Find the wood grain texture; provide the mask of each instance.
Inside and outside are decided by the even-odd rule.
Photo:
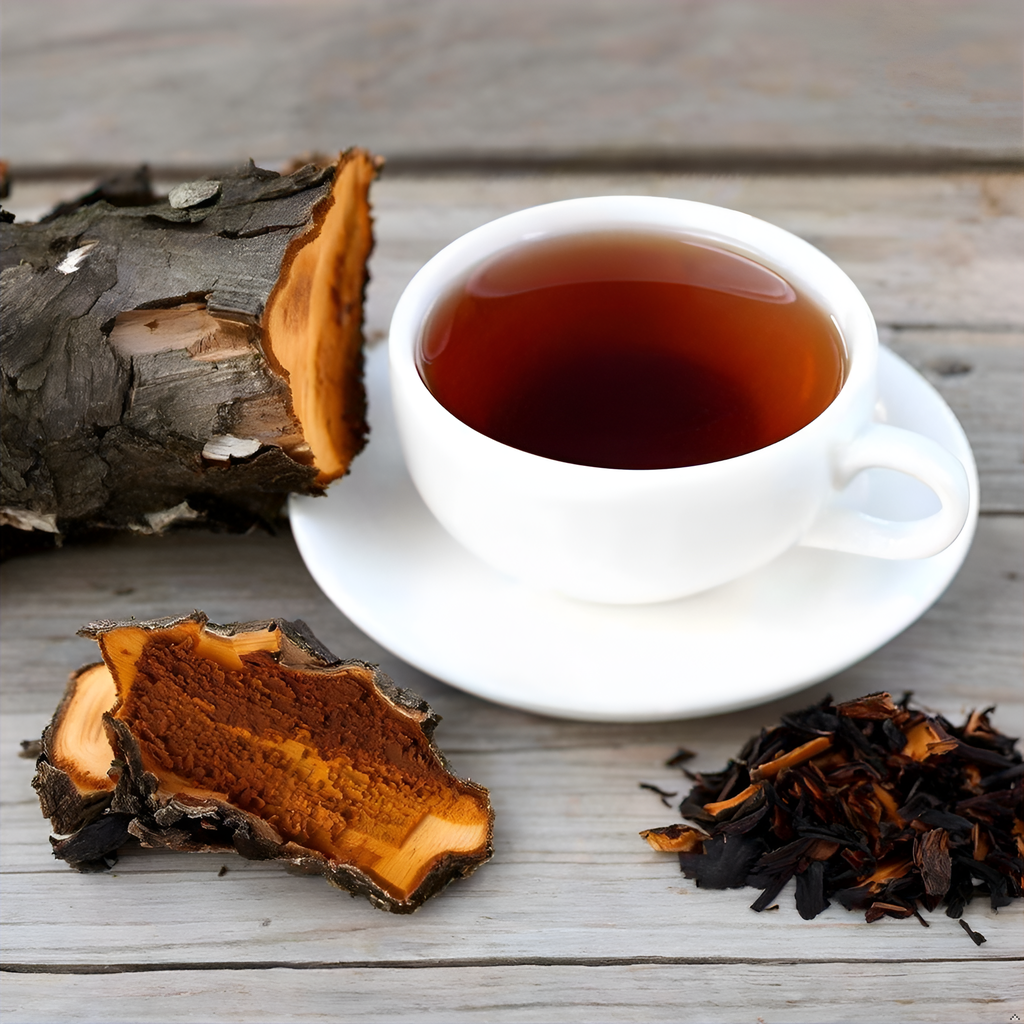
[[[1024,261],[1024,175],[1010,173],[923,175],[730,175],[638,173],[486,176],[473,174],[420,178],[388,177],[386,165],[383,176],[372,188],[376,244],[371,261],[372,282],[367,301],[367,329],[370,336],[384,337],[400,292],[423,263],[456,237],[494,218],[534,205],[583,196],[622,194],[667,196],[721,205],[776,223],[811,242],[840,264],[862,290],[882,327],[955,329],[1012,336],[1024,334],[1024,296],[1017,284]],[[3,205],[23,219],[38,218],[54,205],[90,189],[92,180],[15,183]],[[178,181],[162,178],[156,186],[166,191]]]
[[[594,966],[507,964],[423,969],[357,967],[338,969],[175,972],[89,976],[47,975],[44,991],[35,975],[5,975],[3,1019],[34,1024],[93,1022],[100,1007],[108,1024],[189,1024],[197,1020],[197,1005],[220,1020],[250,1024],[325,1021],[523,1022],[536,1021],[624,1022],[697,1020],[727,1024],[738,1021],[791,1022],[864,1022],[1007,1021],[1024,1006],[1024,988],[1017,963],[978,963],[968,975],[956,976],[950,964],[850,963],[806,966],[783,962],[752,965],[703,964],[641,964]]]
[[[377,245],[372,265],[374,284],[368,305],[368,331],[385,331],[399,293],[420,265],[448,242],[490,219],[533,205],[581,196],[621,194],[656,195],[705,202],[740,210],[784,227],[822,249],[852,277],[867,299],[880,325],[964,327],[985,330],[1024,330],[1024,297],[1017,285],[1024,256],[1024,176],[1011,174],[797,177],[793,176],[636,174],[389,179],[385,175],[374,191]]]
[[[1024,334],[1017,332],[926,329],[883,329],[882,336],[888,345],[911,364],[941,393],[964,427],[971,442],[981,477],[981,508],[988,513],[1019,513],[1024,505],[1024,401]]]
[[[1020,974],[1022,909],[1018,903],[997,914],[975,902],[964,916],[988,941],[978,947],[942,913],[930,916],[931,927],[886,919],[870,926],[836,905],[812,922],[802,922],[785,891],[778,911],[757,915],[748,909],[755,891],[702,891],[680,874],[673,856],[652,853],[635,833],[676,819],[640,781],[679,791],[683,777],[663,763],[681,745],[699,751],[692,768],[719,769],[752,732],[829,691],[840,700],[878,689],[913,690],[920,704],[958,720],[969,708],[996,703],[994,723],[1013,736],[1024,731],[1020,670],[1024,647],[1019,612],[1024,596],[1024,491],[1020,455],[1021,308],[1017,296],[1022,232],[1020,182],[1010,176],[806,179],[651,176],[382,181],[375,191],[379,240],[370,292],[371,326],[383,333],[397,294],[421,262],[459,233],[504,212],[550,199],[614,191],[676,194],[736,206],[799,231],[839,260],[870,298],[887,341],[934,382],[962,419],[980,462],[986,509],[966,564],[936,606],[891,643],[838,676],[791,698],[703,720],[623,725],[560,721],[497,706],[451,688],[405,664],[358,631],[316,589],[288,536],[180,534],[161,538],[132,536],[16,559],[0,568],[4,600],[0,653],[0,878],[4,888],[3,1019],[9,1022],[63,1020],[489,1020],[928,1021],[1005,1020],[1024,1011]],[[216,622],[283,616],[304,619],[337,655],[377,661],[397,683],[421,693],[443,717],[436,736],[458,772],[490,787],[497,815],[495,860],[408,919],[394,919],[278,866],[222,857],[129,849],[110,875],[76,875],[49,856],[48,829],[29,786],[33,763],[17,757],[19,740],[39,736],[72,670],[95,657],[94,645],[73,635],[90,618],[154,617],[201,606]]]
[[[215,620],[257,620],[274,614],[307,621],[315,633],[336,655],[375,661],[400,685],[420,693],[443,717],[437,740],[452,757],[462,752],[543,747],[616,746],[638,739],[663,744],[668,757],[676,744],[695,746],[707,754],[709,768],[733,753],[738,740],[777,717],[792,697],[736,713],[688,722],[622,726],[564,721],[501,707],[448,687],[404,663],[365,635],[334,609],[310,578],[290,538],[259,535],[236,537],[184,533],[160,538],[128,537],[11,560],[0,567],[0,579],[6,596],[0,647],[2,728],[13,728],[13,716],[26,715],[14,740],[37,737],[52,714],[69,674],[84,663],[97,660],[95,644],[74,635],[91,618],[151,618],[199,605]],[[932,709],[957,718],[977,702],[997,702],[1001,708],[1020,705],[1019,668],[1024,642],[1019,626],[1019,609],[1024,597],[1024,524],[1018,516],[982,517],[975,542],[959,575],[932,609],[884,648],[831,680],[805,691],[807,701],[828,691],[841,700],[877,689],[911,690]],[[996,717],[1003,730],[1013,734],[1024,722]]]
[[[439,177],[422,179],[388,178],[386,172],[374,189],[377,246],[372,263],[373,280],[367,315],[369,332],[386,330],[397,296],[419,266],[448,242],[490,219],[536,204],[589,195],[657,195],[705,202],[740,210],[788,229],[825,251],[855,280],[881,324],[1024,330],[1024,297],[1017,285],[1024,256],[1024,175],[1008,174],[873,176],[692,175],[658,174]]]
[[[835,153],[850,161],[948,154],[1020,157],[1020,8],[1010,0],[952,4],[938,0],[850,0],[838,5],[806,0],[694,0],[668,4],[654,0],[434,0],[300,0],[283,5],[262,0],[167,5],[156,0],[109,0],[98,6],[68,0],[13,0],[5,6],[3,48],[5,156],[16,163],[149,160],[162,163],[232,158],[286,159],[297,152],[361,144],[406,160],[440,155],[542,155],[600,160],[674,155],[808,158]]]
[[[1016,616],[1024,573],[1009,569],[1019,549],[1018,517],[986,517],[965,569],[933,610],[893,643],[835,679],[785,701],[698,721],[621,726],[557,721],[506,709],[448,688],[398,661],[357,632],[317,593],[288,538],[183,536],[127,539],[14,560],[2,568],[9,601],[4,623],[2,824],[8,962],[49,964],[367,961],[474,958],[690,956],[698,933],[703,954],[757,961],[777,955],[776,939],[796,959],[889,957],[983,959],[1019,954],[1020,907],[996,914],[975,903],[967,918],[990,939],[977,948],[941,913],[930,929],[897,921],[865,927],[859,917],[834,906],[810,926],[802,926],[787,895],[775,915],[757,917],[747,910],[753,892],[700,892],[680,876],[673,857],[651,853],[635,833],[676,819],[654,794],[638,789],[643,780],[677,791],[683,780],[663,763],[680,744],[699,750],[698,768],[719,768],[758,727],[830,689],[841,700],[878,687],[915,689],[922,703],[958,718],[970,706],[997,702],[996,724],[1014,734],[1023,726],[1018,674],[1021,645]],[[269,605],[306,620],[340,654],[379,659],[396,681],[425,695],[444,717],[437,739],[459,773],[491,788],[497,816],[495,861],[396,929],[384,916],[327,890],[319,879],[294,878],[271,866],[230,859],[130,850],[111,875],[75,875],[49,859],[47,831],[28,786],[32,763],[16,758],[17,742],[35,734],[56,704],[66,670],[94,656],[89,643],[73,637],[73,628],[89,617],[172,611],[194,603],[242,618],[264,616]],[[194,901],[207,908],[197,923]],[[160,906],[159,916],[137,910]]]

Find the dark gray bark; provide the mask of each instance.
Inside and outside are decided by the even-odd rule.
[[[288,492],[318,493],[321,488],[292,406],[287,375],[269,359],[260,320],[292,243],[315,230],[330,199],[336,168],[308,165],[286,177],[250,166],[218,182],[191,183],[173,190],[169,198],[147,202],[148,183],[137,175],[59,209],[37,224],[2,223],[0,238],[3,304],[0,523],[64,535],[100,528],[160,530],[174,521],[195,520],[235,529],[275,518]],[[365,430],[360,379],[350,427],[360,447]]]

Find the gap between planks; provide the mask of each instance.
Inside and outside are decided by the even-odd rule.
[[[453,177],[476,176],[665,173],[817,176],[815,175],[880,174],[1018,173],[1024,169],[1024,157],[1017,149],[987,153],[965,148],[926,148],[899,152],[887,149],[816,149],[777,151],[739,148],[655,148],[575,150],[488,150],[397,152],[387,155],[383,173],[390,177]],[[54,164],[15,163],[8,169],[9,181],[21,183],[66,181],[81,178],[98,179],[135,170],[139,163],[78,163]],[[149,166],[151,177],[183,179],[218,176],[238,167],[236,163],[154,164]],[[268,169],[283,170],[289,161],[263,160]]]
[[[878,320],[877,324],[879,328],[886,328],[894,332],[959,332],[977,334],[1012,334],[1011,344],[1018,344],[1022,326],[1018,323],[968,323],[924,322],[889,322]]]
[[[570,967],[595,968],[641,966],[764,966],[851,965],[880,964],[893,965],[1007,963],[1024,961],[1024,956],[955,957],[795,958],[634,956],[630,957],[492,957],[408,960],[310,961],[299,962],[279,961],[164,962],[156,963],[86,964],[0,964],[0,973],[24,974],[87,975],[187,971],[346,970],[404,970],[515,967]]]

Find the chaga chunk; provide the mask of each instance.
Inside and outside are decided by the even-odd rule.
[[[336,660],[301,624],[281,620],[217,627],[198,612],[186,617],[148,622],[97,622],[80,632],[98,641],[104,661],[76,672],[44,738],[34,786],[59,838],[53,841],[55,854],[82,869],[106,867],[129,834],[147,845],[194,851],[232,848],[252,859],[278,859],[325,874],[329,881],[393,912],[411,912],[456,877],[467,875],[490,857],[493,816],[486,789],[453,776],[430,739],[437,719],[423,700],[395,687],[377,668],[362,662]]]
[[[363,311],[373,233],[369,190],[384,161],[361,148],[283,175],[249,165],[211,180],[182,183],[161,199],[151,193],[147,172],[108,182],[36,223],[0,223],[4,313],[0,329],[3,469],[0,479],[0,537],[14,552],[32,546],[10,538],[10,530],[73,536],[115,528],[157,533],[177,524],[202,522],[238,533],[276,519],[289,493],[320,494],[329,483],[345,475],[368,437],[363,379]]]
[[[985,711],[973,711],[959,729],[943,718],[894,703],[889,693],[877,693],[835,705],[829,699],[783,718],[779,725],[752,738],[722,772],[691,774],[695,784],[680,805],[680,815],[703,826],[706,835],[683,823],[639,833],[656,850],[677,852],[681,870],[704,888],[756,887],[763,890],[751,908],[765,911],[792,879],[799,915],[809,920],[828,908],[832,897],[848,909],[863,910],[869,923],[882,917],[908,918],[944,904],[949,917],[959,917],[974,894],[986,894],[994,909],[1020,897],[1024,849],[1024,821],[1021,816],[1022,762],[1014,740],[994,730]]]

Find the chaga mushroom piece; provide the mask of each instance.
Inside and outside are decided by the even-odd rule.
[[[197,611],[188,617],[142,622],[96,622],[80,632],[98,641],[104,661],[76,672],[44,738],[34,787],[58,837],[52,840],[55,855],[82,869],[103,868],[130,835],[147,845],[194,851],[233,848],[250,859],[279,859],[323,874],[333,883],[395,913],[411,912],[457,877],[468,875],[490,857],[493,816],[486,789],[452,775],[430,737],[438,719],[423,700],[397,687],[373,665],[335,659],[300,622],[273,621],[217,626]]]
[[[0,222],[0,260],[4,305],[0,336],[3,474],[0,480],[0,528],[73,535],[106,528],[159,532],[178,522],[200,522],[237,531],[276,518],[288,493],[317,494],[345,473],[367,438],[363,381],[363,303],[373,236],[369,190],[383,162],[363,149],[350,149],[325,166],[307,165],[285,176],[250,165],[215,180],[178,184],[165,199],[152,196],[146,172],[109,182],[37,223]]]

